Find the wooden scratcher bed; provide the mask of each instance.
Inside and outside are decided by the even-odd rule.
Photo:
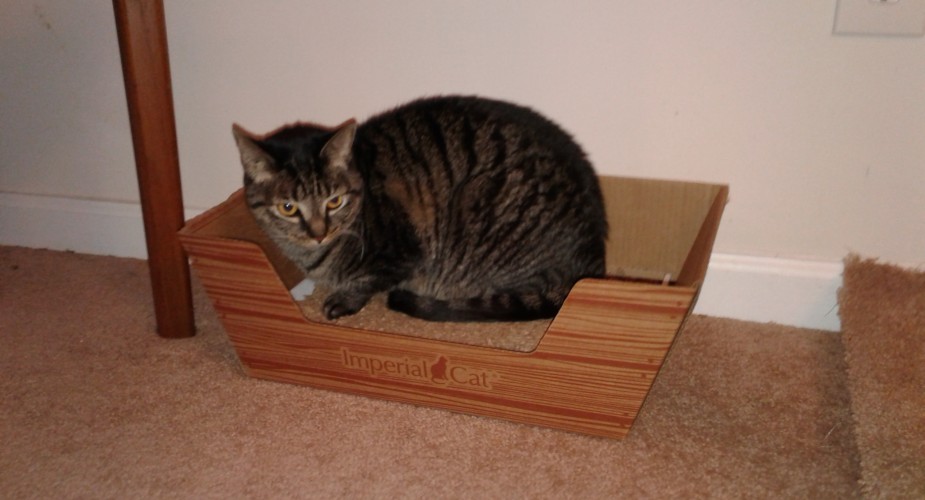
[[[179,236],[219,315],[246,372],[253,376],[615,438],[626,436],[684,320],[690,312],[706,272],[709,257],[727,195],[726,186],[683,182],[601,177],[612,235],[607,247],[607,279],[585,279],[576,284],[556,318],[544,323],[435,326],[386,310],[380,300],[359,316],[328,322],[319,317],[316,298],[300,306],[288,291],[303,278],[297,269],[281,255],[257,227],[246,208],[240,190],[223,203],[187,223]]]

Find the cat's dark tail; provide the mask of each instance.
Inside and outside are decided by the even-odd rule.
[[[389,293],[387,304],[390,309],[418,318],[431,321],[461,322],[508,321],[527,321],[554,317],[559,310],[567,292],[546,294],[532,293],[504,292],[485,297],[455,300],[442,300],[419,295],[406,290],[394,290]]]

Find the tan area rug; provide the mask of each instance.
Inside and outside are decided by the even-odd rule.
[[[199,334],[193,339],[165,340],[155,335],[146,263],[140,261],[0,246],[0,442],[0,496],[13,498],[623,498],[852,498],[860,495],[858,464],[846,377],[845,354],[838,334],[693,315],[685,325],[628,439],[614,441],[254,379],[245,377],[209,303],[198,286],[195,291]]]
[[[848,376],[862,472],[861,483],[864,494],[874,498],[925,498],[925,273],[916,273],[893,266],[851,256],[845,262],[844,285],[839,294],[844,342],[848,364]]]

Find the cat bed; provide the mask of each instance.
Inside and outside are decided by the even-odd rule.
[[[582,279],[573,288],[556,318],[546,322],[459,324],[451,325],[420,322],[386,309],[380,297],[358,315],[327,322],[318,311],[318,296],[298,304],[289,291],[303,280],[300,271],[279,252],[258,227],[246,207],[242,191],[185,224],[179,237],[219,316],[246,373],[254,377],[304,385],[619,439],[628,433],[685,318],[690,314],[704,276],[729,189],[722,185],[612,177],[601,177],[611,236],[607,246],[607,279]]]

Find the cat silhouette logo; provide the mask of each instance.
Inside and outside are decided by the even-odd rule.
[[[431,373],[431,380],[435,382],[440,382],[442,383],[447,381],[447,369],[448,359],[444,356],[441,355],[437,361],[430,367]]]
[[[492,390],[492,381],[497,379],[498,375],[494,372],[469,367],[450,362],[448,358],[442,355],[434,363],[430,365],[431,381],[436,384],[445,385],[453,387],[464,387],[472,389]]]

